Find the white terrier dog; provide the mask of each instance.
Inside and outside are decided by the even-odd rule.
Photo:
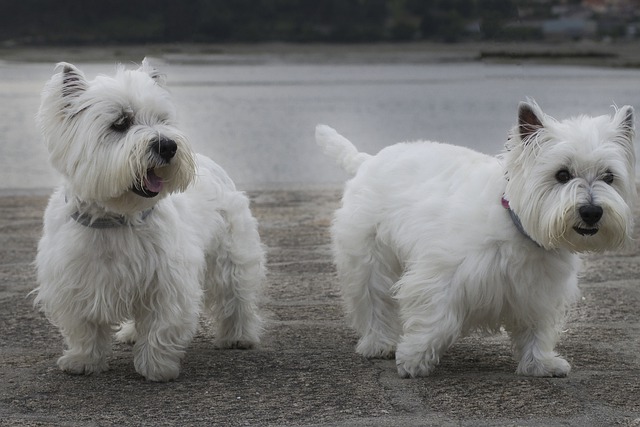
[[[63,63],[44,89],[38,119],[53,165],[63,176],[65,184],[52,195],[44,216],[44,232],[39,244],[36,261],[39,285],[35,301],[63,334],[67,347],[57,364],[62,370],[76,374],[90,374],[106,370],[113,325],[124,322],[117,338],[125,342],[134,342],[134,364],[137,372],[152,381],[168,381],[178,377],[181,359],[197,328],[199,313],[203,304],[216,321],[218,346],[232,348],[249,348],[258,343],[262,327],[256,305],[264,276],[264,252],[246,195],[238,191],[223,169],[206,157],[193,153],[186,137],[176,126],[175,107],[163,86],[164,78],[144,60],[139,70],[118,69],[114,77],[99,76],[90,82],[74,65]]]
[[[332,229],[335,260],[348,315],[360,338],[356,352],[369,357],[395,358],[400,377],[429,376],[444,352],[462,335],[472,330],[498,331],[503,325],[511,337],[519,374],[535,376],[567,376],[571,366],[553,351],[568,307],[578,297],[577,274],[580,263],[577,253],[619,248],[630,242],[633,220],[631,207],[636,198],[633,110],[629,105],[617,110],[614,116],[580,117],[559,122],[546,115],[533,101],[519,105],[518,125],[513,129],[505,154],[495,158],[465,148],[432,142],[401,143],[385,148],[375,156],[359,153],[350,142],[325,125],[316,127],[316,141],[354,177],[346,185],[341,207],[336,213]]]

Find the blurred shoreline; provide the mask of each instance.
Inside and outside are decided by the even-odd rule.
[[[447,141],[473,141],[475,149],[489,153],[503,135],[495,129],[508,129],[511,113],[504,99],[517,100],[534,93],[549,105],[565,103],[565,96],[580,102],[583,108],[594,108],[603,100],[637,104],[638,94],[635,85],[640,64],[640,42],[612,43],[469,43],[447,44],[417,43],[341,45],[272,43],[264,44],[191,44],[83,47],[0,47],[0,68],[5,74],[3,96],[7,121],[4,137],[10,142],[4,152],[2,197],[51,194],[49,184],[58,181],[49,166],[33,121],[41,86],[57,62],[66,61],[87,66],[93,75],[106,64],[122,63],[129,67],[147,56],[173,76],[172,65],[184,72],[179,88],[181,108],[194,111],[185,125],[196,141],[201,141],[200,151],[219,160],[227,170],[235,171],[234,179],[241,190],[300,190],[341,188],[341,175],[326,158],[317,161],[313,143],[311,130],[319,121],[334,123],[359,135],[370,144],[369,150],[375,152],[399,134],[408,140],[424,136]],[[474,116],[477,138],[449,121],[449,115],[461,113]],[[495,109],[500,109],[505,124],[498,127],[489,123]],[[276,147],[258,143],[267,128],[270,140],[279,141]],[[371,133],[365,124],[385,122],[380,132]],[[211,110],[216,112],[218,120],[214,126],[206,120]],[[342,96],[346,86],[358,82],[348,97]],[[562,100],[556,100],[558,92],[562,92]],[[439,94],[433,102],[429,94]]]
[[[233,64],[296,63],[304,64],[323,63],[343,64],[364,63],[444,63],[467,62],[552,64],[636,68],[640,68],[640,41],[596,42],[592,40],[571,42],[510,43],[504,42],[434,43],[428,42],[356,44],[303,44],[281,43],[245,44],[149,44],[145,45],[8,47],[0,47],[0,61],[11,62],[57,62],[62,61],[91,62],[139,62],[145,55],[171,63]]]

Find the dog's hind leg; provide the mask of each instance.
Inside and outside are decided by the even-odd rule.
[[[397,259],[387,246],[375,242],[371,237],[367,243],[353,245],[354,241],[350,237],[348,242],[340,239],[335,241],[336,265],[342,288],[342,294],[347,314],[350,319],[352,327],[361,335],[356,348],[356,352],[366,357],[375,358],[393,358],[395,351],[400,330],[396,302],[393,298],[391,290],[398,275],[399,265]]]
[[[126,321],[121,323],[118,331],[116,332],[115,337],[117,341],[126,344],[134,344],[137,339],[137,333],[134,321]]]
[[[213,254],[208,255],[205,282],[205,307],[216,322],[216,337],[217,345],[222,348],[251,348],[259,342],[263,327],[263,322],[259,314],[258,304],[265,276],[265,257],[258,233],[256,220],[251,216],[248,200],[242,195],[238,194],[230,203],[224,216],[226,228],[223,233],[218,247]]]

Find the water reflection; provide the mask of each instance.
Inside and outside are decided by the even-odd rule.
[[[346,177],[329,159],[322,156],[312,139],[316,123],[329,124],[351,139],[360,149],[373,153],[385,146],[401,140],[429,139],[464,145],[493,155],[501,150],[508,130],[514,124],[517,104],[528,96],[534,97],[547,113],[560,118],[575,114],[609,114],[611,104],[640,106],[640,70],[629,70],[559,66],[509,65],[473,63],[439,64],[428,63],[348,64],[263,63],[248,61],[242,63],[211,63],[158,64],[168,77],[168,84],[178,108],[180,122],[197,150],[211,157],[224,167],[242,188],[285,187],[300,185],[336,185]],[[34,123],[41,88],[53,71],[53,64],[27,63],[0,63],[0,133],[4,140],[0,147],[0,189],[26,189],[50,187],[58,180],[46,162],[46,153]],[[79,64],[89,78],[115,69],[113,64]]]

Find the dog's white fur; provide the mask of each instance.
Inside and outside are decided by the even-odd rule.
[[[264,252],[247,197],[237,190],[225,171],[210,159],[193,153],[186,137],[175,125],[175,108],[164,86],[164,78],[145,61],[138,70],[129,70],[119,67],[114,77],[99,76],[90,82],[74,65],[62,63],[44,89],[38,119],[53,165],[63,176],[65,184],[52,195],[44,217],[44,232],[39,244],[36,261],[39,285],[35,301],[63,334],[67,348],[57,362],[60,368],[73,374],[90,374],[106,370],[110,351],[112,326],[125,322],[117,336],[121,341],[134,342],[134,364],[137,372],[152,381],[168,381],[178,377],[181,359],[197,328],[199,313],[203,307],[216,321],[216,340],[220,347],[249,348],[259,342],[262,324],[257,305],[264,277]],[[175,154],[161,157],[160,139],[175,142]],[[94,228],[102,222],[115,225],[108,228]],[[138,194],[140,190],[148,192],[147,197]]]
[[[336,212],[332,232],[335,260],[348,317],[360,337],[356,351],[367,357],[395,357],[400,377],[426,376],[432,372],[444,352],[462,335],[472,330],[498,331],[503,325],[511,337],[519,374],[537,376],[566,376],[571,365],[553,351],[569,305],[579,296],[577,274],[581,261],[576,253],[619,248],[630,242],[633,220],[631,207],[636,199],[633,138],[633,108],[626,106],[617,110],[613,117],[579,117],[559,122],[544,114],[534,101],[520,104],[518,125],[512,130],[506,153],[495,158],[465,148],[432,142],[400,143],[381,150],[375,157],[359,152],[350,142],[325,124],[316,127],[316,142],[354,176],[346,185],[341,208]],[[603,212],[600,220],[584,222],[579,211],[582,206],[600,206]],[[500,199],[504,199],[522,223],[521,232]]]

